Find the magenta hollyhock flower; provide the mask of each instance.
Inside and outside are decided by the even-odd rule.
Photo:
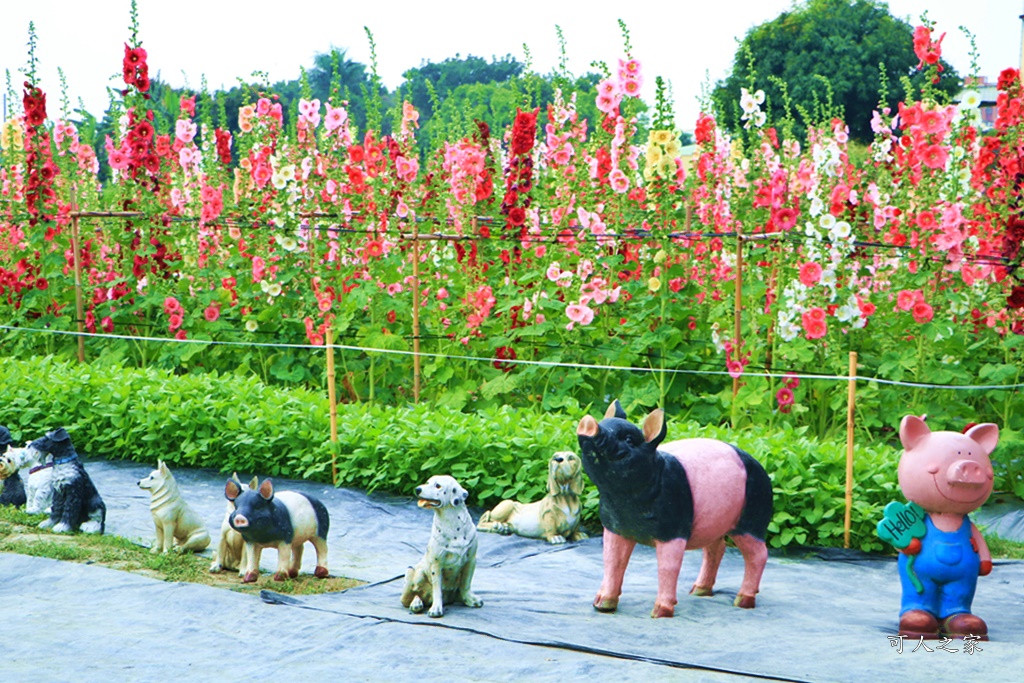
[[[735,379],[740,377],[743,373],[743,363],[737,360],[728,360],[726,364],[728,374]]]
[[[815,262],[808,262],[801,265],[799,272],[799,279],[804,286],[809,288],[815,286],[821,279],[822,273],[822,269],[821,265]]]
[[[219,308],[219,304],[213,301],[204,311],[204,317],[208,322],[212,322],[216,321],[219,317],[220,312]]]
[[[944,169],[949,155],[945,147],[939,144],[933,144],[923,147],[919,152],[922,163],[930,168],[938,170]]]
[[[792,391],[788,386],[782,388],[777,392],[776,397],[777,403],[780,411],[786,413],[790,412],[791,407],[794,403],[794,396]]]
[[[172,332],[179,329],[183,322],[183,317],[180,313],[175,313],[169,316],[168,330]]]
[[[776,229],[785,231],[789,230],[795,226],[797,221],[798,213],[796,209],[789,207],[783,207],[773,212],[772,219]]]

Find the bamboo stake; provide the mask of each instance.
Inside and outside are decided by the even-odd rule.
[[[414,402],[418,403],[420,399],[421,368],[420,345],[420,328],[419,324],[420,294],[419,268],[420,256],[420,242],[418,238],[418,224],[414,222],[413,227],[413,305],[412,309],[413,321],[413,382]]]
[[[850,548],[850,540],[852,517],[852,497],[853,489],[855,401],[857,362],[857,352],[851,351],[849,357],[848,401],[847,418],[847,447],[846,470],[845,510],[844,529],[844,548]]]
[[[738,360],[741,351],[741,322],[742,300],[743,254],[743,238],[737,229],[735,290],[734,309],[734,351]],[[733,377],[733,427],[736,428],[736,411],[735,407],[740,381],[739,377]]]
[[[79,217],[73,216],[71,227],[72,231],[71,238],[74,264],[75,300],[78,336],[77,341],[77,348],[78,362],[85,363],[84,334],[84,310],[82,292],[82,278],[81,255],[79,241]]]
[[[336,458],[338,438],[337,415],[334,356],[333,341],[333,326],[329,323],[326,330],[327,372],[330,422],[330,435],[332,446],[331,462],[332,466],[332,483],[337,487],[337,465]]]

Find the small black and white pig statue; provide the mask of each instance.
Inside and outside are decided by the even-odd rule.
[[[242,581],[247,584],[258,580],[261,550],[270,547],[278,549],[278,564],[274,579],[279,582],[298,575],[302,560],[303,544],[308,541],[315,546],[317,558],[314,575],[318,578],[328,577],[326,539],[329,528],[329,516],[325,506],[315,497],[292,491],[274,492],[272,481],[266,478],[261,485],[255,477],[250,488],[243,491],[236,481],[228,480],[225,489],[226,498],[234,503],[235,508],[229,517],[229,526],[241,534],[247,550],[243,555],[247,561]]]
[[[725,548],[725,536],[732,538],[745,560],[744,579],[733,604],[743,608],[753,608],[767,557],[765,534],[772,515],[773,494],[770,480],[763,467],[746,452],[715,439],[693,438],[662,443],[667,433],[663,409],[657,409],[648,415],[640,429],[628,422],[621,404],[615,400],[600,423],[588,414],[576,428],[585,471],[598,489],[600,496],[599,514],[603,527],[604,579],[592,605],[600,612],[616,611],[627,564],[637,542],[655,546],[658,569],[658,594],[651,616],[657,618],[674,616],[678,577],[685,549],[704,549],[702,566],[691,593],[702,596],[711,595]]]

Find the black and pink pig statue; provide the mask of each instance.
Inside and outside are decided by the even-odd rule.
[[[637,542],[655,546],[658,569],[658,594],[651,616],[657,618],[674,616],[678,577],[685,550],[689,548],[703,549],[703,563],[691,593],[701,596],[711,596],[725,548],[725,537],[729,535],[741,552],[745,562],[744,579],[733,604],[743,608],[753,608],[767,558],[766,531],[772,517],[773,497],[771,482],[763,467],[746,452],[726,443],[708,438],[692,438],[662,443],[666,435],[665,412],[659,408],[648,415],[640,429],[628,422],[621,404],[615,400],[600,423],[588,415],[579,422],[577,433],[585,471],[600,493],[599,515],[603,526],[604,579],[592,605],[600,612],[616,611],[627,564]]]
[[[899,434],[904,450],[898,466],[898,481],[904,496],[922,511],[916,525],[920,528],[906,544],[900,543],[899,569],[902,591],[899,633],[912,638],[961,637],[970,636],[987,641],[988,630],[985,621],[971,612],[978,577],[988,575],[992,569],[991,555],[984,538],[967,515],[985,503],[993,490],[994,474],[989,456],[997,445],[999,433],[998,425],[989,423],[972,426],[963,433],[951,431],[931,431],[922,418],[908,414],[902,420]]]

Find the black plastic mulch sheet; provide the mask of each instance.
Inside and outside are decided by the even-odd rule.
[[[411,614],[398,603],[405,569],[423,556],[433,513],[417,508],[412,498],[385,497],[303,482],[280,481],[277,488],[298,490],[321,497],[330,512],[329,559],[330,572],[371,582],[343,593],[295,598],[273,592],[274,551],[264,552],[261,598],[192,584],[172,584],[110,569],[0,553],[0,632],[5,634],[0,676],[3,681],[333,680],[394,681],[434,678],[453,681],[570,681],[587,679],[623,681],[855,681],[1020,681],[1024,640],[1024,562],[997,562],[991,575],[980,578],[973,609],[988,622],[992,641],[980,643],[899,640],[895,637],[900,588],[894,560],[838,551],[770,558],[754,611],[731,606],[743,573],[742,558],[731,548],[722,564],[715,597],[696,598],[686,594],[700,567],[700,551],[687,554],[680,577],[680,599],[674,619],[649,619],[657,585],[654,550],[638,546],[630,565],[617,614],[599,614],[589,606],[603,574],[600,538],[560,547],[539,541],[481,533],[474,590],[486,603],[480,610],[451,605],[442,619]],[[86,465],[108,507],[107,531],[149,544],[154,536],[147,495],[135,485],[151,468],[133,463],[92,461]],[[174,470],[184,496],[204,518],[216,543],[224,513],[224,475],[212,471]],[[306,551],[304,571],[312,571],[314,553]]]

